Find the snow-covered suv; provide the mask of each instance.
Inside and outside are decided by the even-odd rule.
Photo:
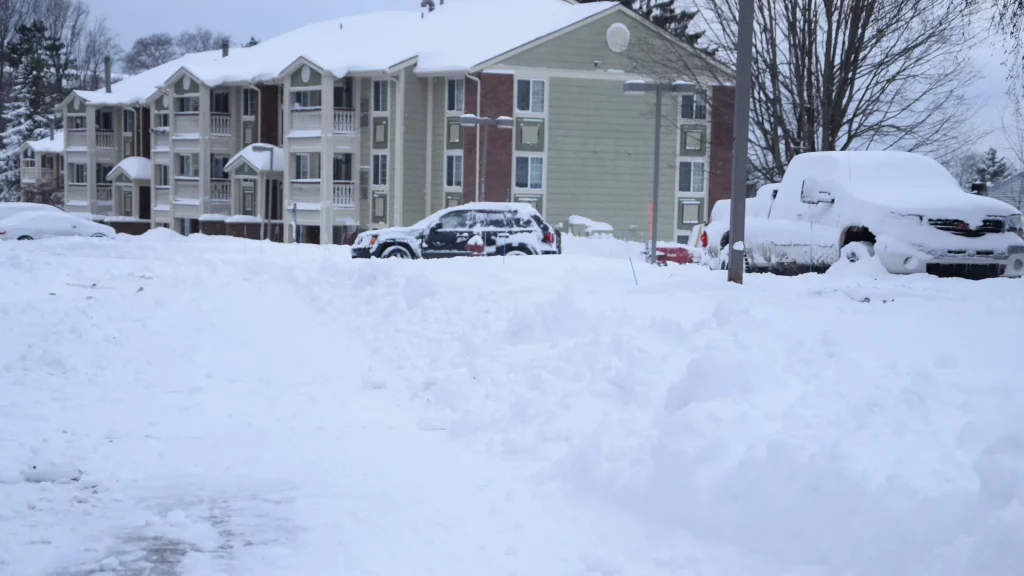
[[[747,200],[746,236],[743,248],[729,245],[728,216],[716,203],[706,234],[710,255],[723,263],[741,250],[748,270],[790,274],[827,269],[842,256],[852,261],[876,255],[888,272],[898,274],[918,273],[975,278],[1024,276],[1024,225],[1020,211],[1001,201],[966,193],[943,166],[920,154],[890,151],[862,151],[858,152],[818,152],[798,155],[791,161],[781,182],[763,187],[754,198]]]
[[[496,256],[506,255],[511,256],[554,254],[561,253],[561,234],[548,224],[532,206],[526,204],[506,203],[470,203],[442,210],[409,227],[398,227],[367,231],[358,235],[352,250],[353,258],[440,258],[481,255]]]

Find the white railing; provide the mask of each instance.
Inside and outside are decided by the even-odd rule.
[[[230,216],[231,214],[231,206],[230,202],[226,203],[220,202],[211,202],[205,211],[206,213],[211,214]]]
[[[335,109],[334,114],[334,133],[355,133],[355,113],[353,110],[345,109]]]
[[[67,191],[66,202],[88,203],[88,189],[87,185],[83,183],[84,184],[72,184],[68,187]]]
[[[351,182],[334,182],[333,189],[333,205],[337,207],[345,207],[349,208],[355,206],[354,189],[354,184]]]
[[[55,170],[52,168],[44,168],[46,167],[40,169],[40,179],[44,181],[51,181],[55,179]]]
[[[186,179],[175,179],[174,200],[200,200],[200,184],[198,180]]]
[[[217,203],[231,203],[231,184],[230,180],[218,180],[211,180],[210,195],[211,201]]]
[[[169,187],[157,187],[155,194],[155,201],[154,205],[158,207],[163,206],[168,208],[165,209],[169,209],[170,201],[170,191]]]
[[[66,144],[68,148],[87,147],[87,132],[84,130],[69,130],[66,134]]]
[[[300,131],[321,130],[321,110],[317,109],[315,110],[294,110],[291,114],[293,131]]]
[[[169,133],[165,131],[158,131],[154,133],[154,142],[153,147],[159,149],[165,149],[169,148],[170,138]]]
[[[21,169],[21,174],[20,178],[21,182],[27,182],[34,181],[37,175],[35,167],[24,167],[24,165]]]
[[[321,200],[321,188],[319,182],[291,182],[291,198],[292,202],[310,203],[320,204]]]
[[[174,115],[174,134],[200,134],[200,120],[198,115],[192,114],[190,115]]]
[[[105,185],[97,185],[96,190],[96,199],[98,203],[112,203],[112,185],[107,184]]]
[[[211,135],[222,136],[231,136],[231,115],[221,115],[219,114],[211,116],[210,121],[210,131]]]
[[[97,131],[95,136],[97,148],[110,149],[114,148],[114,133],[111,131]]]

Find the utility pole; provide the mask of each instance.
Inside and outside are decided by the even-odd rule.
[[[728,281],[742,285],[744,272],[746,188],[747,180],[747,161],[749,130],[749,113],[751,94],[754,10],[753,0],[739,0],[739,14],[737,44],[737,59],[734,122],[729,243],[729,260]],[[734,249],[738,245],[744,249]]]

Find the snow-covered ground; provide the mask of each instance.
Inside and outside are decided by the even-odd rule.
[[[1024,281],[967,281],[885,276],[871,261],[841,266],[828,275],[788,278],[753,275],[743,287],[726,284],[724,273],[691,266],[649,267],[634,248],[608,240],[565,239],[565,256],[437,261],[351,261],[346,248],[274,245],[223,238],[176,238],[160,233],[111,241],[84,239],[0,244],[0,574],[13,576],[109,574],[203,576],[359,576],[1018,575],[1024,558],[1024,389],[1020,339],[1024,308]],[[633,253],[637,287],[626,254]]]

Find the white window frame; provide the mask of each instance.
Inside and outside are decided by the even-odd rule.
[[[68,119],[69,131],[87,131],[87,114],[69,114]],[[75,124],[79,123],[80,120],[81,127],[75,127]]]
[[[689,231],[695,226],[703,223],[705,219],[704,214],[704,207],[706,204],[706,197],[699,195],[681,195],[676,197],[676,230],[683,231]],[[692,222],[680,222],[679,213],[680,204],[697,204],[698,210],[697,220]]]
[[[462,115],[465,111],[465,78],[449,78],[446,82],[446,94],[445,99],[446,111],[448,115]],[[453,87],[455,90],[455,108],[451,108],[451,100]]]
[[[682,152],[700,152],[705,146],[705,131],[701,130],[688,130],[685,126],[681,128],[682,135],[681,140]],[[697,148],[689,148],[687,145],[687,134],[691,133],[697,134],[699,137]]]
[[[695,121],[707,121],[709,117],[709,99],[706,91],[699,90],[692,94],[693,98],[693,102],[690,111],[690,117],[688,118],[683,115],[683,106],[684,98],[680,96],[679,117],[681,121],[691,123]],[[702,109],[702,115],[698,116],[696,112]]]
[[[374,115],[386,115],[389,113],[390,97],[390,81],[386,79],[384,80],[373,80],[371,86],[371,109]],[[378,93],[377,88],[379,84],[381,87],[380,96],[380,102],[377,97]]]
[[[192,153],[178,153],[175,162],[176,171],[175,176],[177,178],[186,178],[195,179],[199,177],[199,167],[196,161],[196,154]],[[187,164],[188,168],[187,173],[181,173],[187,171],[183,169],[182,159],[188,158]]]
[[[259,94],[258,90],[247,88],[242,89],[242,113],[244,118],[251,119],[255,118],[259,105]],[[249,113],[246,113],[246,108],[250,108]]]
[[[154,169],[153,173],[154,181],[154,187],[158,188],[167,187],[170,185],[170,172],[169,165],[165,164],[154,164]]]
[[[320,180],[321,176],[320,153],[316,152],[304,152],[302,153],[295,153],[293,156],[294,161],[298,161],[298,164],[292,164],[296,168],[292,180]],[[304,176],[301,172],[304,168],[306,173]],[[301,166],[303,163],[303,159],[305,166]]]
[[[514,103],[516,114],[546,115],[548,108],[550,82],[545,78],[518,78],[517,76],[515,83]],[[520,82],[529,82],[530,90],[530,105],[528,109],[521,109],[519,106]],[[543,97],[541,104],[542,110],[537,110],[535,101],[533,97],[534,91],[534,84],[541,83],[544,87]]]
[[[84,163],[67,163],[67,172],[68,182],[72,184],[88,184],[88,166]],[[80,180],[77,176],[78,168],[81,167],[81,177]]]
[[[445,191],[462,191],[464,184],[464,168],[465,170],[464,157],[462,151],[455,150],[453,151],[447,151],[445,156],[444,175],[444,187]],[[458,178],[454,180],[454,176],[450,169],[458,164]]]
[[[388,188],[388,169],[390,164],[389,159],[389,154],[385,153],[373,153],[371,157],[370,182],[371,188],[384,189]],[[383,170],[381,170],[379,164],[383,159]]]
[[[174,113],[184,115],[199,115],[201,108],[200,98],[198,94],[191,94],[189,95],[176,96],[173,103],[174,107]],[[179,111],[179,107],[178,102],[183,100],[192,100],[196,102],[196,110],[192,111]]]
[[[676,184],[677,193],[682,194],[701,195],[705,195],[707,190],[707,162],[703,159],[680,158],[677,163]],[[690,190],[682,190],[680,184],[682,169],[682,164],[690,164]],[[701,178],[696,179],[694,175],[695,174],[694,165],[699,164],[701,169]],[[695,184],[699,184],[699,190],[696,190]]]
[[[323,97],[321,87],[316,87],[314,88],[293,88],[291,91],[291,109],[300,111],[311,110],[318,110],[322,109],[323,101]],[[320,103],[316,105],[303,105],[295,101],[297,96],[300,101],[304,95],[311,95],[312,93],[316,93],[320,95]]]
[[[155,112],[154,125],[155,128],[169,128],[171,123],[170,120],[170,112]]]
[[[513,186],[515,190],[526,190],[543,192],[546,188],[547,168],[546,157],[542,154],[515,154],[513,161]],[[518,183],[518,168],[519,160],[524,158],[528,160],[527,183],[527,187],[520,187]],[[540,187],[535,187],[532,185],[535,162],[533,161],[540,159],[541,172]]]
[[[122,134],[133,134],[135,129],[135,125],[137,121],[137,116],[134,110],[129,108],[123,108],[122,111]],[[129,130],[127,127],[127,120],[130,116],[132,120],[132,126]]]

